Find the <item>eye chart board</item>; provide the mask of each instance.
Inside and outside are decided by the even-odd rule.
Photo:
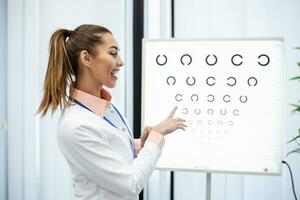
[[[282,153],[282,138],[284,126],[285,85],[284,81],[285,71],[283,67],[283,39],[276,39],[190,40],[169,39],[165,40],[143,40],[142,115],[142,126],[156,124],[167,117],[174,106],[178,106],[175,116],[186,119],[188,126],[185,131],[180,129],[171,134],[165,136],[165,144],[162,155],[157,164],[155,169],[178,171],[200,171],[204,172],[275,175],[280,175],[280,169]]]

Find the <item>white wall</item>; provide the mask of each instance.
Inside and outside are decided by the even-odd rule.
[[[132,125],[132,105],[128,100],[133,91],[126,91],[127,85],[132,88],[130,72],[132,72],[131,60],[132,26],[131,22],[132,0],[116,0],[112,1],[98,0],[79,1],[69,0],[60,1],[56,0],[49,1],[43,0],[9,0],[7,10],[8,28],[7,72],[8,146],[8,189],[9,199],[40,200],[61,200],[72,199],[72,187],[69,168],[57,146],[56,139],[56,125],[61,112],[50,114],[40,120],[39,115],[34,115],[42,97],[42,88],[47,65],[49,40],[52,33],[59,28],[73,29],[82,24],[96,24],[105,26],[111,30],[118,42],[121,49],[121,55],[126,65],[121,71],[117,86],[111,90],[113,101],[128,118]]]
[[[285,41],[285,66],[287,70],[287,103],[296,103],[300,98],[300,86],[299,82],[293,81],[289,81],[288,79],[300,73],[296,63],[299,59],[300,52],[293,49],[296,46],[300,46],[300,29],[299,25],[300,13],[300,0],[289,0],[287,1],[277,0],[180,0],[175,0],[175,38],[224,38],[267,37],[283,37]],[[243,199],[248,200],[288,200],[293,199],[290,178],[286,166],[282,165],[282,176],[276,177],[212,174],[212,199],[219,200],[239,200]],[[163,38],[170,37],[170,30],[169,26],[170,0],[148,0],[145,9],[148,15],[145,19],[146,33],[146,38]],[[186,199],[193,200],[205,199],[205,195],[206,177],[204,173],[175,172],[175,199],[178,200]],[[148,195],[150,199],[161,200],[165,199],[158,194],[168,192],[169,176],[164,172],[156,172],[151,178],[147,189],[152,192]],[[291,106],[286,105],[287,114],[286,119],[287,126],[283,141],[287,141],[297,134],[297,131],[300,126],[299,120],[300,118],[299,114],[293,115],[290,114]],[[298,197],[300,196],[300,156],[299,154],[294,154],[285,159],[292,166]],[[288,145],[284,144],[284,154],[294,146]]]

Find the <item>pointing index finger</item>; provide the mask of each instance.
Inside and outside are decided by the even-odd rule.
[[[170,118],[174,118],[173,117],[177,109],[177,106],[175,106],[172,110],[168,117]]]

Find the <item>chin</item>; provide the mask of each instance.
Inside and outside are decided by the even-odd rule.
[[[110,84],[105,84],[106,87],[110,88],[114,88],[116,85],[116,83],[112,83]]]

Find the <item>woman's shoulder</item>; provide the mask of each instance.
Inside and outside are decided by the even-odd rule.
[[[84,119],[86,119],[85,113],[80,109],[79,109],[78,105],[74,104],[72,105],[70,105],[64,108],[59,119],[58,126],[63,126],[61,125],[69,124],[71,122],[84,122]]]
[[[86,122],[83,121],[85,120],[80,120],[80,115],[82,116],[83,113],[80,114],[78,109],[76,105],[71,105],[69,106],[64,108],[59,119],[57,127],[57,132],[60,139],[63,136],[65,136],[72,132],[74,132],[75,129],[79,127]],[[81,118],[84,119],[84,118],[85,117]]]
[[[63,140],[69,140],[76,139],[76,137],[81,137],[83,134],[96,135],[102,134],[100,130],[101,130],[101,121],[95,114],[88,111],[77,105],[71,105],[73,106],[66,107],[63,111],[58,122],[57,133],[58,139]]]

